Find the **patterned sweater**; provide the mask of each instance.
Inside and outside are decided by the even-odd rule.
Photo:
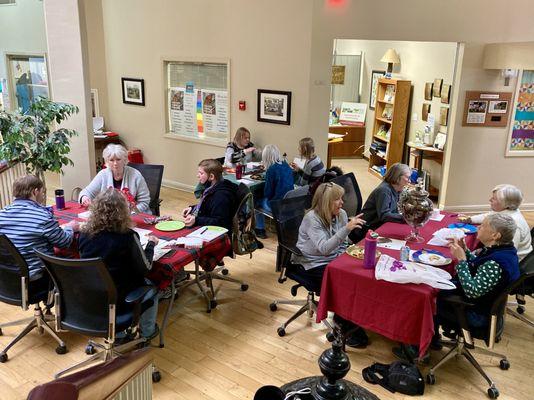
[[[325,174],[326,170],[325,166],[321,160],[318,156],[313,156],[311,159],[307,160],[302,170],[303,171],[299,171],[300,176],[297,185],[302,186],[308,185],[314,182]]]

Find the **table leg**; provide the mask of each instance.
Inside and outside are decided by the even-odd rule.
[[[175,274],[173,270],[173,278],[171,284],[171,297],[169,300],[169,302],[163,318],[162,325],[160,332],[160,342],[159,347],[162,348],[164,347],[164,332],[167,325],[168,321],[174,302],[176,294],[176,288],[174,282],[175,278]]]

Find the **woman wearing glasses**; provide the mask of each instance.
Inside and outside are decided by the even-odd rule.
[[[315,283],[315,287],[320,290],[323,274],[327,264],[346,251],[349,232],[356,228],[361,228],[365,223],[361,214],[349,220],[346,213],[342,208],[344,189],[335,183],[329,182],[320,185],[316,191],[312,201],[312,207],[305,215],[299,229],[297,247],[301,252],[303,256],[293,256],[292,262],[302,265],[308,275]],[[346,344],[353,347],[366,347],[368,340],[363,329],[358,329],[347,339]],[[337,323],[349,329],[355,326],[337,316],[335,318]]]

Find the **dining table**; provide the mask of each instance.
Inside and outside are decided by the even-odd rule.
[[[231,254],[232,248],[228,234],[223,234],[208,242],[203,242],[202,248],[187,248],[179,246],[169,246],[169,251],[160,258],[152,263],[152,267],[147,277],[161,290],[171,286],[171,297],[166,308],[160,332],[160,347],[164,347],[164,334],[172,309],[177,290],[176,291],[175,279],[185,266],[193,262],[195,266],[195,277],[199,273],[201,268],[208,271],[214,269],[224,257]],[[201,227],[185,228],[173,231],[159,231],[154,224],[146,222],[155,218],[151,214],[138,213],[131,215],[136,228],[147,230],[160,239],[168,241],[184,237],[198,229],[204,229]],[[70,201],[65,204],[65,208],[59,210],[54,207],[53,212],[60,225],[67,223],[73,220],[84,222],[86,218],[80,215],[87,211],[85,207],[75,201]],[[56,249],[56,255],[74,258],[79,258],[76,236],[70,249]],[[214,297],[214,293],[210,293],[209,288],[204,288],[198,280],[197,283],[209,306],[210,302]]]
[[[329,263],[324,273],[316,319],[320,322],[327,317],[327,312],[330,311],[368,330],[375,332],[395,341],[419,346],[420,355],[425,354],[434,333],[433,317],[436,312],[436,298],[439,290],[426,284],[403,283],[403,284],[375,279],[375,269],[364,269],[363,260],[344,253]],[[447,247],[429,245],[428,242],[436,231],[457,222],[457,214],[442,212],[444,216],[441,221],[428,221],[418,232],[424,239],[423,243],[407,242],[411,250],[437,250],[446,257],[452,257]],[[387,222],[376,230],[380,237],[402,240],[408,236],[411,230],[410,226],[400,223]],[[400,260],[400,250],[377,247],[377,251]],[[465,238],[466,247],[473,250],[478,244],[475,234],[468,234]],[[450,264],[442,267],[454,274],[454,259]],[[364,239],[358,244],[363,246]]]

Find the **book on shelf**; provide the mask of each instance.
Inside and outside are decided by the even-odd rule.
[[[386,138],[387,130],[386,131],[386,126],[387,125],[384,124],[380,125],[378,130],[375,135],[381,137]]]
[[[383,101],[392,103],[393,101],[394,103],[395,91],[395,86],[393,85],[387,85],[386,88]]]
[[[393,106],[390,104],[386,104],[382,112],[381,117],[388,120],[392,120],[393,114]]]

